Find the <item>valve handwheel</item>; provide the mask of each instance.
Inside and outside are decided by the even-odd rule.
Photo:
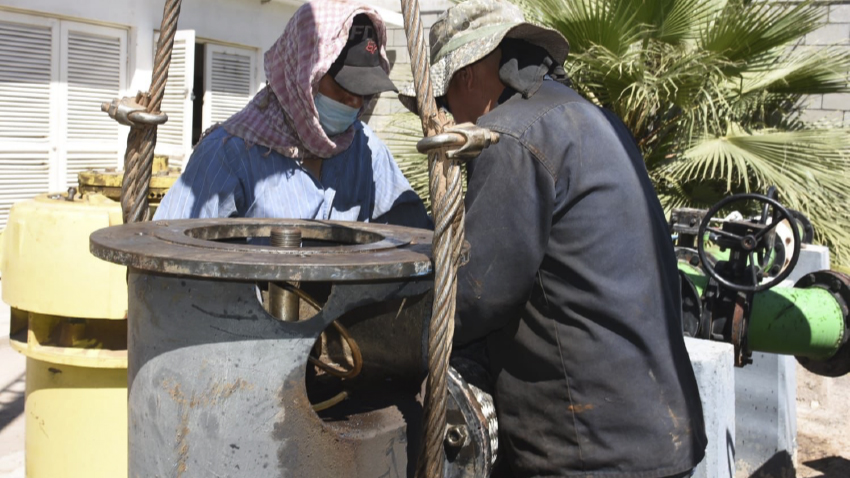
[[[765,270],[765,264],[769,262],[774,244],[775,228],[782,222],[787,220],[792,225],[796,224],[794,216],[775,199],[764,195],[752,193],[744,193],[727,197],[716,204],[706,213],[697,233],[697,247],[702,266],[707,275],[722,286],[739,292],[752,293],[769,289],[783,281],[793,269],[800,255],[800,235],[797,227],[790,227],[793,238],[793,251],[784,269],[769,281],[761,283],[763,277],[769,272]],[[740,221],[726,220],[721,227],[710,227],[710,220],[722,210],[736,203],[743,203],[749,201],[754,201],[761,204],[761,217],[756,221]],[[731,250],[730,261],[713,264],[708,260],[705,249],[708,233],[714,234],[716,244]]]

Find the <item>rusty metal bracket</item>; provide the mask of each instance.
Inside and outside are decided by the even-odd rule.
[[[499,133],[475,125],[471,123],[463,123],[446,129],[444,133],[424,138],[417,143],[417,149],[420,153],[427,154],[432,151],[447,147],[447,157],[454,160],[470,160],[478,156],[482,150],[499,141]]]
[[[119,99],[115,99],[110,103],[103,102],[100,109],[121,124],[126,126],[159,125],[164,124],[169,119],[165,113],[148,113],[146,107],[136,102],[134,98],[126,97]]]

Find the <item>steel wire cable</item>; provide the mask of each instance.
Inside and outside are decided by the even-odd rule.
[[[443,474],[444,453],[443,444],[446,431],[447,377],[453,337],[456,288],[456,274],[463,236],[463,221],[461,173],[459,164],[446,158],[445,151],[441,150],[428,155],[429,167],[429,182],[434,220],[436,225],[432,244],[434,265],[434,299],[428,339],[428,371],[425,401],[425,437],[417,466],[417,478],[441,478]],[[401,0],[403,18],[413,73],[417,107],[425,136],[440,134],[450,122],[437,108],[431,84],[429,58],[420,16],[419,0]]]
[[[120,201],[124,223],[141,222],[149,219],[149,206],[148,197],[152,170],[154,151],[157,138],[157,125],[138,124],[131,127],[127,140],[127,148],[124,158],[124,174]],[[149,113],[159,113],[165,90],[182,0],[166,0],[160,30],[160,35],[155,56],[151,87],[148,93],[139,93],[136,97],[136,102],[145,107]]]

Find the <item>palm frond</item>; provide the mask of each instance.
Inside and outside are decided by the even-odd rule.
[[[742,75],[740,94],[745,95],[755,92],[764,91],[775,94],[816,94],[850,92],[849,76],[850,74],[850,52],[842,48],[826,48],[810,51],[796,52],[770,65],[748,68]]]
[[[402,112],[394,115],[386,128],[382,131],[381,135],[391,152],[401,171],[410,183],[415,192],[420,196],[425,204],[426,209],[430,211],[430,197],[428,167],[428,157],[418,152],[415,144],[423,137],[419,118],[412,113]]]
[[[788,44],[817,29],[823,15],[822,10],[808,0],[797,4],[781,4],[774,2],[747,2],[743,0],[730,0],[713,21],[703,30],[700,41],[701,48],[723,55],[732,62],[746,62],[774,49]]]
[[[617,54],[623,53],[639,38],[641,31],[640,24],[636,20],[637,12],[629,0],[537,0],[533,3],[540,11],[540,16],[547,25],[560,31],[570,42],[572,53],[582,53],[597,45]]]
[[[698,177],[709,178],[723,178],[727,183],[727,189],[731,192],[733,183],[743,183],[746,191],[762,189],[768,185],[775,185],[781,189],[807,183],[817,179],[821,186],[836,192],[844,191],[848,182],[847,171],[850,152],[850,130],[838,129],[813,129],[798,131],[765,130],[749,132],[739,125],[732,123],[726,134],[722,136],[700,138],[678,157],[663,166],[666,173],[689,181]],[[750,186],[749,181],[754,178],[756,182]]]
[[[655,25],[653,39],[671,44],[679,44],[683,42],[698,39],[700,33],[723,8],[725,1],[719,0],[668,0],[663,2],[652,2],[661,5],[659,16],[660,20]],[[646,24],[654,24],[651,20]]]

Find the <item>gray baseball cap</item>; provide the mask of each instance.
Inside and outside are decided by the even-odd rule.
[[[505,38],[520,39],[543,48],[550,54],[556,64],[563,64],[569,52],[569,43],[559,32],[526,22],[522,12],[518,7],[506,1],[498,0],[467,0],[450,8],[437,19],[430,31],[431,59],[431,79],[434,96],[438,98],[446,94],[449,83],[455,72],[482,59],[495,50]],[[402,103],[411,111],[416,113],[415,91],[412,84],[403,88],[399,96]]]

